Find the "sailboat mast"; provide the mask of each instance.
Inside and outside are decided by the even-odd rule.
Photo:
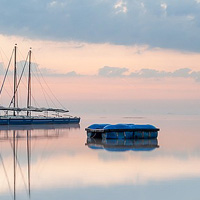
[[[27,108],[30,108],[31,106],[31,52],[32,54],[31,49],[30,47],[29,56],[29,63],[28,78],[28,89],[27,104]],[[31,116],[31,112],[29,111],[27,111],[27,116]]]
[[[14,94],[13,98],[14,96],[13,101],[13,107],[16,108],[16,99],[17,93],[16,89],[17,85],[17,75],[16,62],[16,58],[17,44],[15,44],[14,51]],[[14,112],[13,110],[13,115],[16,116],[15,110]]]

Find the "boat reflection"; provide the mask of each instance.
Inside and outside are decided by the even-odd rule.
[[[44,130],[61,129],[79,129],[80,127],[80,125],[78,124],[44,124],[46,125],[42,124],[37,124],[39,125],[19,125],[21,126],[17,125],[6,125],[0,126],[0,131],[3,130],[37,130],[35,129],[39,130],[43,130],[46,129]]]
[[[67,130],[80,129],[80,125],[78,124],[58,124],[56,125],[50,124],[46,125],[24,125],[18,126],[14,125],[6,126],[0,126],[0,141],[3,140],[8,140],[8,139],[13,137],[14,133],[12,132],[17,131],[16,136],[18,138],[22,138],[22,139],[27,137],[26,131],[30,131],[33,130],[34,132],[35,133],[31,135],[32,140],[34,138],[48,138],[59,137],[64,134],[66,137],[66,132]]]
[[[121,139],[101,139],[87,138],[87,142],[86,145],[91,149],[103,149],[109,151],[130,151],[128,150],[137,151],[151,151],[157,148],[159,148],[158,141],[157,139],[125,139],[127,140]]]
[[[1,165],[3,169],[10,194],[12,199],[16,200],[17,189],[18,187],[19,181],[17,181],[17,177],[21,176],[23,180],[23,184],[25,188],[27,197],[29,199],[31,199],[31,154],[33,149],[30,144],[35,140],[42,139],[48,139],[62,137],[67,134],[69,130],[74,129],[78,129],[80,128],[79,124],[68,124],[66,125],[40,125],[8,126],[0,126],[0,140],[1,144],[5,143],[9,143],[12,151],[12,159],[13,157],[12,165],[7,166],[6,162],[7,158],[3,156],[3,152],[0,151],[0,159]],[[21,155],[18,148],[21,140],[26,142],[26,156]],[[23,167],[21,166],[20,161],[21,156],[23,157]],[[13,166],[13,173],[10,173],[10,167]],[[24,165],[24,160],[26,164]],[[24,166],[27,168],[25,170]],[[59,134],[64,133],[66,134]]]

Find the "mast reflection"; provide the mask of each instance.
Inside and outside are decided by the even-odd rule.
[[[17,185],[20,183],[17,181],[18,173],[21,175],[26,192],[27,198],[31,200],[31,156],[32,150],[31,143],[33,140],[50,139],[54,139],[67,136],[68,131],[72,129],[78,129],[80,128],[79,124],[69,124],[65,125],[45,125],[47,126],[39,125],[35,125],[29,126],[31,125],[17,126],[0,126],[0,142],[9,142],[12,150],[13,166],[13,174],[8,173],[10,166],[6,165],[2,156],[2,152],[0,152],[0,157],[3,169],[7,182],[9,190],[11,194],[12,199],[17,200]],[[20,156],[20,152],[18,152],[19,141],[26,141],[26,148],[25,165],[26,169],[22,169],[20,164],[19,157],[23,156],[24,154]]]

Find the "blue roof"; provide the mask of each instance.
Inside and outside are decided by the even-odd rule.
[[[104,127],[104,130],[113,129],[113,130],[124,129],[130,129],[130,125],[124,124],[118,124],[114,125],[108,125]]]
[[[105,125],[106,126],[110,124],[93,124],[91,125],[87,128],[94,129],[104,129]]]
[[[153,129],[151,130],[156,129],[156,127],[152,125],[147,124],[145,125],[130,125],[130,128],[133,129]]]
[[[113,124],[115,125],[109,124],[93,124],[89,126],[88,129],[92,130],[90,131],[95,130],[93,131],[100,129],[104,130],[105,132],[109,131],[113,132],[122,131],[122,130],[124,131],[128,130],[129,131],[139,130],[146,131],[144,130],[151,131],[157,131],[160,130],[155,127],[155,126],[148,124],[141,124],[143,125],[139,124]]]

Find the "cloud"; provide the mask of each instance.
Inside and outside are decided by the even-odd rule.
[[[132,77],[147,78],[160,78],[168,76],[172,75],[171,74],[170,72],[160,71],[152,69],[140,69],[142,70],[135,72],[133,72],[128,76]]]
[[[162,10],[163,10],[165,18],[167,15],[167,9],[168,5],[166,3],[162,3],[160,5]]]
[[[115,10],[116,10],[116,14],[121,13],[127,13],[127,3],[121,0],[117,2],[114,6]]]
[[[32,62],[31,65],[31,70],[32,76],[37,77],[45,76],[56,77],[74,77],[83,76],[85,76],[77,73],[78,72],[72,71],[65,73],[60,73],[55,70],[47,68],[41,67],[36,63]],[[22,76],[21,75],[23,71],[23,76],[28,76],[28,62],[26,62],[26,66],[24,60],[17,62],[17,72],[18,76]],[[0,63],[0,75],[4,75],[6,71],[7,65],[5,69],[5,67],[3,63]],[[13,75],[13,66],[10,66],[9,70],[8,75]],[[25,69],[24,67],[25,65]]]
[[[86,0],[82,1],[78,0],[28,0],[24,1],[6,0],[2,0],[0,8],[1,17],[0,20],[0,34],[13,35],[18,35],[33,38],[64,41],[80,41],[92,43],[108,43],[124,45],[147,45],[151,47],[157,47],[200,52],[200,5],[199,0],[182,0],[182,2],[169,0],[162,1],[148,0],[109,0]]]
[[[195,80],[196,81],[200,82],[200,71],[193,71],[192,69],[188,68],[182,68],[175,70],[171,72],[165,71],[161,71],[153,69],[146,69],[144,68],[140,70],[133,72],[129,72],[129,68],[114,67],[108,66],[104,66],[98,70],[98,72],[97,76],[102,77],[106,77],[110,78],[115,77],[121,78],[119,77],[128,78],[154,78],[158,79],[167,78],[191,78]],[[34,76],[41,76],[41,73],[43,76],[58,77],[81,77],[86,76],[91,77],[91,75],[86,75],[80,74],[74,71],[72,71],[65,73],[59,73],[56,71],[51,69],[45,68],[39,68],[39,67],[35,62],[34,65],[33,72]],[[26,70],[26,74],[27,76],[27,72]],[[95,76],[97,75],[92,75]]]
[[[76,73],[78,72],[73,71],[66,73],[58,73],[57,71],[46,68],[40,68],[39,73],[40,73],[39,75],[43,74],[41,75],[45,76],[58,77],[78,77],[83,76],[83,75]]]
[[[0,75],[4,75],[5,73],[5,71],[4,64],[0,62]]]
[[[21,61],[17,62],[17,72],[19,76],[22,72],[25,62],[26,61]],[[5,75],[6,71],[8,67],[8,65],[2,62],[0,62],[0,75]],[[14,67],[13,68],[13,63],[10,63],[9,69],[8,71],[8,75],[13,75]],[[23,73],[25,75],[29,74],[28,73],[28,63],[27,63]],[[32,63],[33,66],[37,67],[37,64],[36,63]]]
[[[167,4],[165,3],[161,3],[161,5],[160,5],[163,10],[166,10],[167,8]]]
[[[115,77],[124,76],[124,73],[128,71],[128,69],[126,68],[122,68],[114,67],[104,66],[104,67],[99,69],[98,74],[100,76],[111,77]]]
[[[162,71],[160,71],[152,69],[142,69],[136,72],[132,72],[129,76],[131,77],[146,78],[192,78],[196,80],[196,81],[200,81],[200,71],[192,71],[192,69],[188,68],[183,68],[176,70],[172,72]]]
[[[40,76],[55,77],[81,77],[86,76],[90,77],[95,76],[113,78],[111,77],[134,78],[154,78],[158,79],[165,78],[191,78],[195,80],[200,82],[200,71],[193,71],[192,69],[188,68],[182,68],[169,72],[169,71],[150,69],[144,68],[140,70],[132,72],[129,72],[129,69],[124,67],[117,67],[105,66],[101,68],[99,68],[98,73],[95,75],[87,75],[80,74],[75,71],[71,71],[66,73],[59,73],[58,71],[47,68],[41,67],[36,63],[32,63],[32,76],[36,77]],[[19,61],[17,64],[17,71],[18,75],[20,75],[24,66],[25,62],[26,61]],[[0,63],[0,75],[4,75],[6,70],[2,63]],[[27,76],[28,74],[28,65],[26,65],[26,67],[24,71],[24,75]],[[9,75],[13,75],[13,69],[9,69]]]
[[[170,72],[166,71],[161,71],[153,69],[142,69],[138,71],[132,72],[128,74],[123,74],[126,72],[128,72],[128,68],[113,67],[109,67],[107,66],[99,69],[98,74],[99,76],[110,77],[117,77],[136,78],[192,78],[197,81],[200,81],[200,71],[192,71],[192,69],[188,68],[184,68],[178,69],[174,71]]]
[[[52,7],[56,6],[57,2],[55,1],[53,1],[49,3],[50,7]]]
[[[186,16],[187,20],[191,21],[195,19],[195,16],[193,15],[188,15]]]
[[[70,71],[72,72],[69,72],[63,75],[69,77],[75,77],[82,76],[84,75],[81,75],[74,71]]]
[[[191,72],[192,70],[188,68],[184,68],[176,70],[170,74],[172,75],[170,76],[175,77],[182,77],[186,78],[191,77]]]

